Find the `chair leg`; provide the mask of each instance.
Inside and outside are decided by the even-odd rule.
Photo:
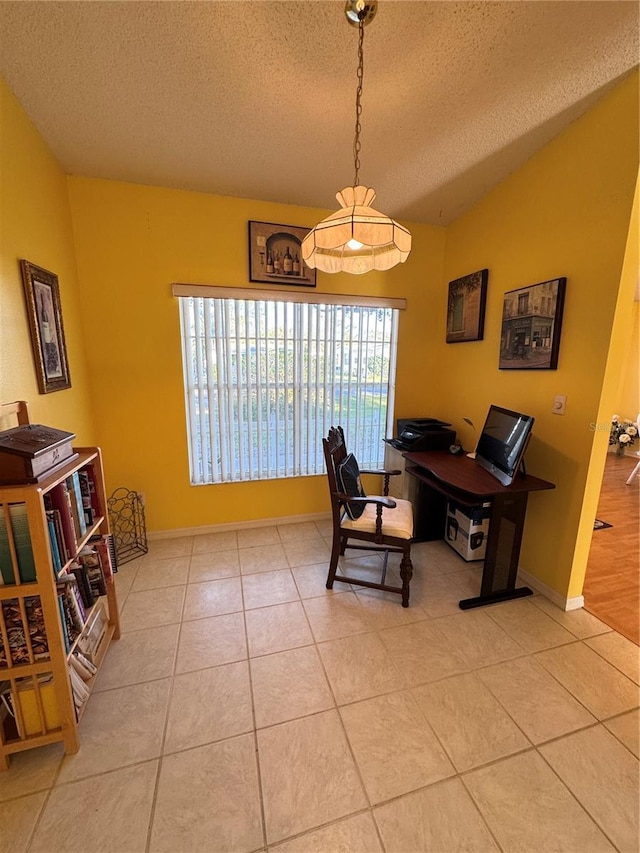
[[[413,569],[410,554],[410,549],[404,550],[402,560],[400,566],[400,574],[402,581],[402,607],[409,607],[410,583],[413,573]]]
[[[640,462],[638,462],[634,468],[626,482],[626,485],[630,485],[635,476],[639,474],[640,472]]]
[[[386,579],[386,575],[388,564],[389,551],[385,551],[384,554],[383,568],[382,570],[381,583],[384,584]]]
[[[335,534],[333,538],[332,548],[330,561],[329,572],[327,577],[326,586],[327,589],[332,589],[337,569],[341,547],[341,540],[339,534]]]

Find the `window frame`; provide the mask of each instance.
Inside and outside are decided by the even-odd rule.
[[[246,288],[234,288],[212,285],[172,284],[172,295],[176,297],[212,298],[218,300],[248,301],[330,305],[371,309],[395,309],[391,316],[390,340],[392,344],[390,353],[386,405],[385,435],[392,434],[399,318],[398,312],[406,309],[406,300],[386,297],[365,297],[357,295],[301,292]],[[180,311],[180,332],[183,357],[183,375],[187,440],[189,457],[190,479],[192,485],[215,485],[225,483],[254,482],[289,477],[322,475],[316,465],[310,464],[311,470],[298,471],[295,461],[299,454],[294,454],[294,470],[279,471],[279,464],[265,472],[264,464],[258,466],[258,475],[251,471],[251,461],[240,459],[238,471],[234,462],[231,471],[218,459],[220,468],[211,470],[211,452],[203,452],[194,457],[197,435],[193,427],[194,384],[187,367],[192,356],[190,337],[186,337],[183,312],[187,306],[181,302]],[[207,447],[212,439],[211,424],[207,415],[206,427],[201,424],[200,435],[206,437]],[[290,469],[290,462],[285,462],[283,467]],[[218,438],[223,432],[219,429],[216,434]],[[250,425],[252,421],[241,422]],[[245,431],[241,428],[239,435]]]

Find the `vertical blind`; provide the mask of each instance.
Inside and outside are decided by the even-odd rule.
[[[201,297],[179,297],[191,476],[193,485],[321,474],[324,470],[322,440],[331,425],[342,424],[349,446],[363,467],[382,467],[388,414],[393,408],[398,310],[388,307],[303,303],[289,301]]]

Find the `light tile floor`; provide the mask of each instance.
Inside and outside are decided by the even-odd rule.
[[[442,542],[417,544],[413,549],[412,607],[403,609],[398,598],[337,583],[333,592],[325,590],[329,525],[306,523],[153,541],[147,556],[121,567],[118,579],[124,636],[110,650],[81,724],[81,750],[65,758],[59,745],[20,754],[0,777],[0,852],[143,853],[206,851],[210,853],[389,853],[481,851],[638,851],[639,648],[584,611],[565,613],[540,596],[462,613],[457,600],[478,593],[481,568],[465,563]],[[380,567],[378,556],[349,559],[349,570],[372,578]]]

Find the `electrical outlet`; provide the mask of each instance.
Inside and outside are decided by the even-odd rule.
[[[566,395],[555,395],[554,398],[552,410],[552,413],[559,415],[564,415],[566,406]]]

